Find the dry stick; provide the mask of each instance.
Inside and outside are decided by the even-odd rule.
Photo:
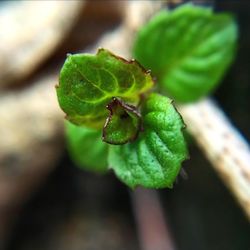
[[[173,250],[175,249],[171,235],[171,234],[167,226],[166,220],[164,216],[158,195],[157,190],[153,190],[138,188],[131,192],[132,204],[135,216],[140,243],[142,250]]]
[[[192,134],[196,141],[203,151],[214,168],[222,178],[226,186],[230,189],[241,205],[250,220],[250,150],[247,143],[226,117],[225,115],[215,103],[208,99],[206,99],[199,102],[187,105],[179,106],[178,109],[182,115],[187,126],[188,131]]]

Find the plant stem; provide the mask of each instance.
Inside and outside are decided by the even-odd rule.
[[[173,250],[175,249],[169,228],[168,227],[160,202],[158,194],[156,190],[152,190],[140,188],[138,188],[131,192],[131,196],[133,208],[134,213],[141,247],[142,250]]]

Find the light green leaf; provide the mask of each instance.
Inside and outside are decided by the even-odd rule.
[[[166,97],[156,94],[151,94],[144,103],[142,109],[143,127],[144,131],[140,133],[138,139],[134,142],[119,146],[110,146],[108,160],[109,166],[114,170],[116,174],[121,180],[132,188],[139,185],[149,188],[157,188],[172,187],[174,181],[180,170],[182,161],[187,158],[187,150],[185,141],[183,136],[182,129],[184,125],[181,117],[172,104],[171,100]]]
[[[59,84],[57,88],[57,94],[59,103],[62,109],[67,115],[68,120],[77,125],[81,125],[96,128],[101,128],[103,125],[108,114],[106,107],[113,97],[121,98],[125,101],[136,105],[139,101],[139,96],[153,87],[153,81],[149,72],[144,69],[135,61],[127,61],[124,59],[115,55],[108,51],[100,48],[96,55],[86,54],[81,54],[69,55],[60,73]]]
[[[108,142],[106,143],[118,145],[133,141],[136,139],[141,129],[141,118],[140,114],[137,109],[133,106],[125,103],[121,100],[114,98],[111,103],[109,103],[107,107],[110,112],[110,114],[107,119],[103,129],[103,141]]]
[[[172,11],[168,11],[164,10],[157,15],[146,25],[139,31],[133,50],[135,58],[145,67],[152,70],[153,75],[157,77],[161,91],[168,94],[177,101],[184,102],[194,101],[208,94],[214,89],[221,79],[232,61],[234,57],[237,37],[237,26],[232,16],[224,13],[216,14],[209,8],[195,6],[191,4],[187,4],[179,7]]]
[[[102,142],[101,137],[101,130],[97,130],[89,128],[76,126],[70,122],[66,122],[66,133],[68,145],[68,149],[71,157],[74,161],[79,167],[98,172],[103,172],[107,170],[107,166],[108,144]]]

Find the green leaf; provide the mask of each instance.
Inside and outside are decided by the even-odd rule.
[[[109,150],[108,163],[122,181],[133,188],[139,185],[149,188],[157,188],[172,187],[174,181],[181,167],[181,163],[187,156],[187,150],[185,141],[181,130],[184,126],[183,122],[181,117],[172,104],[171,100],[166,97],[156,94],[151,94],[142,107],[143,131],[135,142],[119,146],[110,146]]]
[[[134,60],[128,61],[115,55],[108,51],[103,49],[99,49],[97,55],[85,54],[81,54],[69,55],[60,73],[59,84],[57,88],[57,94],[59,103],[62,109],[67,115],[68,120],[77,125],[81,125],[96,128],[101,128],[103,125],[108,114],[108,112],[105,107],[112,99],[112,97],[117,97],[121,98],[125,101],[134,104],[138,104],[140,95],[152,88],[153,82],[151,75]]]
[[[70,122],[66,122],[66,132],[68,145],[68,149],[71,157],[74,161],[79,167],[98,172],[103,172],[107,170],[107,166],[108,144],[102,142],[101,137],[101,130],[97,130],[89,128],[76,126]]]
[[[220,14],[215,14],[211,9],[203,7],[197,7],[190,4],[179,7],[172,11],[168,11],[164,10],[157,15],[145,26],[140,30],[134,45],[133,52],[136,59],[145,67],[152,70],[152,72],[158,79],[161,91],[168,94],[177,101],[182,102],[194,101],[210,93],[216,86],[222,78],[226,70],[234,58],[237,36],[237,26],[232,16],[224,13]]]
[[[141,129],[141,118],[140,114],[137,109],[133,106],[125,103],[121,100],[114,98],[111,103],[108,104],[107,109],[111,112],[105,123],[103,130],[103,141],[108,142],[106,143],[118,145],[133,141],[136,139]]]

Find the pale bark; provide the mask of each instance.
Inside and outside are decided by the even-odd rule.
[[[219,106],[209,99],[204,100],[200,101],[193,104],[178,106],[178,109],[183,117],[185,122],[187,125],[187,129],[192,135],[216,171],[220,176],[226,185],[232,192],[244,210],[250,220],[250,149],[248,144],[243,137],[230,122]]]

